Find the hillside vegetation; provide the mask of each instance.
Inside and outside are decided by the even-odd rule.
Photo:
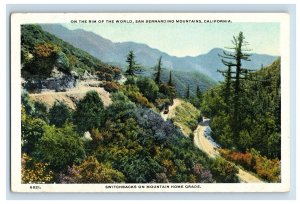
[[[184,136],[181,130],[169,120],[164,121],[159,112],[171,105],[173,100],[178,94],[171,78],[166,83],[158,78],[156,82],[150,77],[137,76],[138,64],[135,60],[132,52],[128,57],[128,70],[125,83],[118,83],[114,74],[112,78],[103,77],[115,69],[102,63],[88,54],[41,30],[39,26],[25,24],[22,28],[22,75],[25,80],[38,80],[53,77],[53,70],[69,75],[73,71],[83,77],[87,70],[93,77],[96,75],[102,86],[111,96],[111,102],[105,105],[97,92],[92,90],[88,91],[74,103],[72,109],[62,101],[57,101],[52,104],[45,104],[41,101],[35,100],[28,94],[28,90],[24,90],[22,96],[22,131],[21,135],[22,143],[22,183],[163,183],[187,183],[238,182],[235,166],[223,160],[212,160],[195,146],[191,138]],[[178,112],[186,115],[177,121],[187,126],[195,123],[188,119],[186,108],[197,111],[190,103],[184,102],[184,110]],[[69,62],[60,67],[60,55],[65,55],[64,59]],[[225,168],[227,176],[223,178]],[[69,61],[74,58],[74,65]],[[57,93],[67,93],[72,90]],[[42,90],[41,94],[48,93]]]
[[[21,49],[22,71],[22,77],[27,80],[32,79],[42,79],[50,77],[54,75],[53,71],[57,70],[64,73],[71,73],[73,70],[79,77],[83,75],[85,71],[93,74],[97,74],[106,80],[111,80],[115,78],[118,78],[121,72],[119,68],[103,63],[98,59],[64,41],[49,33],[42,30],[42,28],[38,25],[21,25]]]
[[[200,117],[200,111],[196,108],[190,103],[186,101],[182,101],[180,105],[176,107],[174,116],[172,119],[173,123],[181,128],[182,132],[187,136],[191,135],[196,128],[198,124],[198,121]]]
[[[243,53],[241,47],[235,46],[236,55],[228,54],[222,61],[229,68],[219,72],[225,75],[225,81],[206,91],[209,86],[214,84],[209,79],[205,80],[202,75],[195,74],[191,77],[183,72],[171,72],[164,69],[162,57],[158,58],[153,69],[149,73],[136,57],[134,51],[129,50],[125,60],[126,66],[123,71],[117,67],[105,64],[83,51],[44,31],[38,25],[23,25],[21,45],[22,55],[22,77],[24,78],[21,109],[22,117],[21,121],[22,129],[21,135],[22,153],[22,183],[194,183],[233,183],[242,181],[238,177],[242,167],[268,182],[280,182],[280,158],[281,154],[280,119],[280,59],[256,72],[243,68],[240,61],[248,58],[248,54]],[[202,151],[194,143],[204,137],[204,129],[199,128],[202,115],[211,119],[212,136],[222,149],[211,148],[215,155],[214,159]],[[69,81],[70,77],[61,79],[62,76],[69,76],[76,82],[74,86],[67,89],[59,89],[42,90],[38,93],[33,93],[25,84],[31,82],[45,87],[45,81],[60,79]],[[244,38],[242,31],[232,42],[241,45]],[[235,61],[228,62],[224,60],[232,57]],[[204,88],[203,84],[211,84]],[[63,86],[59,82],[56,86]],[[193,132],[197,132],[195,139]]]

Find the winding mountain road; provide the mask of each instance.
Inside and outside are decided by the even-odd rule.
[[[88,91],[96,91],[99,95],[99,96],[102,100],[104,106],[109,106],[112,102],[111,98],[110,97],[110,93],[106,91],[103,87],[99,87],[99,81],[93,80],[87,80],[83,81],[79,81],[76,87],[69,89],[64,92],[46,91],[44,91],[40,93],[36,93],[30,94],[31,99],[34,101],[39,101],[44,103],[48,106],[51,107],[56,101],[60,101],[63,102],[71,108],[74,109],[76,108],[75,101],[77,101],[81,99],[85,96]]]
[[[205,135],[205,129],[210,127],[204,122],[203,122],[199,124],[197,128],[194,132],[194,144],[201,150],[206,153],[209,157],[214,158],[215,158],[218,156],[220,156],[215,146],[212,141],[209,140]],[[264,183],[263,181],[237,166],[237,167],[239,171],[237,175],[239,178],[241,183]]]

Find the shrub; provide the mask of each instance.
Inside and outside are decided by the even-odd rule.
[[[76,166],[74,165],[72,168],[68,167],[68,174],[66,175],[61,175],[60,182],[63,183],[119,183],[124,182],[125,177],[122,173],[118,171],[111,168],[110,166],[101,164],[98,161],[94,156],[88,156],[80,165]]]
[[[193,174],[195,179],[195,182],[200,183],[212,183],[213,181],[212,175],[210,171],[209,170],[204,168],[200,163],[195,163],[192,169]]]
[[[211,167],[211,171],[213,175],[217,182],[224,183],[237,183],[239,180],[236,174],[238,173],[238,169],[233,163],[229,162],[224,159],[220,157],[217,157],[214,161]]]
[[[42,119],[43,120],[47,122],[48,122],[48,109],[44,102],[39,101],[35,101],[34,104],[34,109],[33,114],[32,112],[33,117]]]
[[[57,54],[57,58],[56,65],[58,68],[60,70],[64,72],[70,73],[71,69],[70,65],[69,60],[66,54],[62,52],[58,52]]]
[[[175,98],[177,94],[176,93],[176,88],[174,86],[170,86],[166,84],[162,83],[164,84],[160,84],[159,89],[160,93],[161,93],[167,97],[171,99],[174,99]]]
[[[225,149],[220,149],[219,151],[222,156],[230,161],[231,161],[244,167],[244,168],[254,172],[260,177],[270,182],[280,182],[280,161],[277,159],[269,159],[264,156],[261,156],[259,152],[253,149],[252,148],[250,152],[247,151],[246,153],[237,152]]]
[[[107,108],[107,117],[114,121],[119,120],[125,120],[128,118],[129,118],[134,115],[134,110],[136,107],[136,105],[128,99],[128,97],[122,92],[117,92],[112,94],[112,99],[113,103]]]
[[[49,77],[54,67],[57,63],[58,55],[61,49],[59,46],[49,43],[40,43],[35,46],[33,52],[33,59],[28,63],[27,63],[22,71],[28,72],[27,77],[33,77],[37,76],[39,78],[45,78]]]
[[[156,106],[160,111],[165,110],[163,109],[170,107],[168,106],[172,105],[173,101],[172,100],[167,98],[165,99],[158,98],[160,99],[156,99],[155,102]]]
[[[46,122],[41,119],[37,118],[33,118],[27,115],[24,108],[22,108],[22,112],[21,129],[22,149],[22,151],[27,153],[29,154],[36,149],[36,145],[42,137],[45,131],[44,128],[46,126]]]
[[[87,131],[90,131],[94,128],[102,127],[101,126],[105,120],[105,112],[103,103],[101,99],[96,91],[89,91],[84,98],[79,101],[77,105],[76,111],[74,113],[74,121],[77,126],[78,132],[83,133]]]
[[[111,82],[107,81],[108,82],[105,82],[103,86],[106,91],[111,92],[115,92],[119,90],[120,90],[121,86],[121,85],[115,82]]]
[[[114,72],[114,79],[119,79],[121,76],[121,69],[118,67],[113,67],[112,71]]]
[[[154,102],[157,97],[159,89],[155,82],[151,78],[143,77],[142,78],[138,78],[137,83],[137,85],[139,89],[143,94],[149,101]]]
[[[22,154],[21,165],[21,182],[25,184],[32,183],[36,184],[51,183],[53,182],[54,173],[50,170],[49,169],[49,164],[47,163],[38,162],[34,162],[32,158],[25,153]]]
[[[251,153],[254,157],[255,161],[255,164],[254,169],[258,175],[259,176],[264,179],[265,179],[270,182],[280,182],[281,180],[281,175],[280,177],[281,171],[281,167],[280,169],[281,164],[280,160],[276,159],[268,159],[267,157],[263,156],[261,156],[259,152],[253,149],[251,149]]]
[[[255,164],[255,162],[252,154],[248,152],[244,153],[237,152],[231,151],[227,149],[219,149],[219,153],[226,159],[242,166],[247,169],[251,171],[252,170],[253,172],[253,167]]]
[[[61,128],[57,128],[54,126],[45,126],[45,132],[42,137],[37,144],[35,150],[33,154],[39,161],[49,163],[49,165],[53,171],[57,172],[62,170],[68,166],[79,162],[85,157],[85,153],[83,143],[80,138],[78,134],[74,130],[74,126],[71,124],[66,124]]]
[[[181,101],[181,105],[176,107],[175,111],[176,111],[175,115],[173,119],[174,123],[176,124],[183,129],[184,133],[187,135],[191,134],[196,128],[198,124],[198,119],[200,115],[200,111],[194,107],[191,103],[183,101]]]
[[[62,127],[65,123],[66,122],[71,119],[71,110],[67,105],[62,102],[55,102],[55,104],[50,108],[49,113],[49,118],[50,124],[52,124],[56,126],[57,127]]]
[[[134,85],[126,85],[123,89],[124,93],[130,100],[143,106],[143,107],[147,107],[151,108],[154,107],[152,103],[150,103],[146,97],[145,98],[141,92],[140,92],[138,87]]]

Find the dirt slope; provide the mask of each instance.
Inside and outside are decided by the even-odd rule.
[[[67,90],[66,92],[62,92],[46,91],[40,93],[30,94],[30,98],[34,101],[40,101],[44,103],[49,107],[51,107],[56,101],[60,101],[63,102],[69,106],[70,108],[75,109],[75,102],[83,98],[86,94],[86,92],[93,90],[97,92],[102,100],[104,105],[105,106],[109,106],[112,102],[110,97],[110,93],[106,91],[102,87],[98,87],[100,83],[101,82],[93,80],[90,80],[86,81],[80,81],[75,88]]]

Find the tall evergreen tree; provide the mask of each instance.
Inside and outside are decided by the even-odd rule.
[[[190,99],[190,88],[188,83],[185,97],[188,99]]]
[[[230,110],[230,100],[232,85],[232,75],[231,77],[232,72],[231,65],[228,65],[226,71],[222,71],[218,70],[218,72],[219,72],[225,77],[225,81],[224,82],[225,86],[222,86],[222,93],[221,93],[223,98],[226,105],[226,113],[229,114]]]
[[[128,53],[126,63],[127,61],[128,65],[126,72],[127,75],[134,76],[138,73],[141,73],[142,71],[141,66],[137,63],[135,59],[135,55],[133,51],[132,50]]]
[[[161,82],[160,78],[161,76],[162,69],[161,65],[162,65],[161,59],[162,61],[162,56],[160,56],[160,58],[158,60],[157,66],[155,67],[154,80],[156,83],[157,84],[159,85]]]
[[[170,71],[168,83],[169,86],[173,86],[172,77],[172,72]]]
[[[227,72],[228,84],[230,87],[230,80],[228,79],[234,79],[234,85],[233,102],[233,106],[232,123],[233,133],[235,137],[238,137],[240,128],[240,122],[239,124],[240,118],[239,119],[240,105],[241,107],[240,100],[240,95],[241,89],[240,84],[240,80],[245,79],[250,70],[243,68],[242,67],[242,60],[246,61],[250,61],[249,56],[250,58],[250,54],[244,53],[251,50],[245,48],[248,44],[248,43],[245,39],[243,32],[240,32],[238,36],[233,36],[233,40],[232,41],[233,46],[228,48],[228,49],[233,50],[233,53],[224,51],[222,56],[221,54],[222,59],[222,63],[228,67]],[[235,67],[235,71],[231,71],[231,67]],[[231,77],[231,73],[235,73],[233,77]]]
[[[196,91],[196,96],[200,98],[202,95],[202,93],[199,86],[197,86]]]

